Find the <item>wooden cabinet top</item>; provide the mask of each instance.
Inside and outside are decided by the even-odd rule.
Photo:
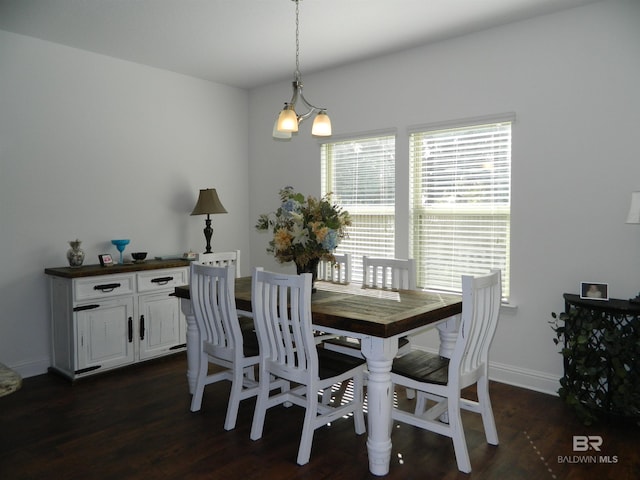
[[[563,296],[567,304],[583,308],[614,313],[619,313],[633,315],[640,315],[640,304],[632,303],[627,300],[620,299],[598,300],[580,298],[580,295],[565,293]]]
[[[104,267],[99,264],[82,266],[77,268],[63,267],[47,268],[44,270],[45,274],[65,278],[77,278],[104,275],[130,273],[139,271],[174,268],[188,267],[191,262],[187,260],[177,259],[169,260],[147,260],[141,263],[127,263]]]

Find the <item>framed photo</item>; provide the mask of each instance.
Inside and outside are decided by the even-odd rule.
[[[581,282],[580,299],[599,300],[609,300],[609,291],[608,284],[604,283],[592,282]]]
[[[113,264],[113,260],[110,254],[100,254],[102,255],[98,255],[98,256],[101,266],[112,266]]]

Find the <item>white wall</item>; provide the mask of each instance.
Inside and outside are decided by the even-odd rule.
[[[611,297],[628,298],[640,290],[640,227],[624,224],[632,190],[640,190],[640,92],[640,2],[628,0],[602,2],[445,41],[441,43],[305,77],[305,93],[311,102],[328,106],[335,135],[391,128],[398,128],[398,172],[407,172],[407,126],[506,112],[517,113],[513,134],[512,185],[512,302],[518,306],[516,313],[502,315],[491,355],[494,379],[554,393],[563,367],[548,323],[551,311],[563,311],[563,292],[577,292],[580,281],[609,282]],[[250,92],[250,216],[254,223],[259,214],[277,208],[277,191],[286,184],[316,195],[320,189],[319,145],[310,135],[310,123],[289,143],[271,140],[271,127],[278,111],[291,94],[288,80]],[[280,268],[266,252],[267,234],[251,232],[252,263],[270,268]],[[406,180],[399,179],[398,214],[406,218]],[[407,252],[407,237],[401,235],[397,252]],[[433,336],[420,339],[424,346],[435,347]]]
[[[259,214],[277,207],[277,190],[287,184],[309,193],[319,194],[319,147],[306,123],[292,142],[273,142],[270,131],[277,112],[291,94],[290,79],[249,92],[0,31],[0,360],[28,376],[44,372],[49,364],[49,306],[45,267],[66,265],[67,241],[80,237],[91,264],[99,253],[116,253],[108,240],[124,236],[133,240],[127,251],[146,250],[152,255],[203,249],[203,217],[189,217],[199,188],[216,187],[229,214],[214,216],[214,249],[243,249],[243,275],[254,265],[280,268],[265,251],[267,236],[252,229]],[[551,311],[563,310],[562,292],[575,292],[583,279],[609,282],[612,297],[626,298],[640,291],[640,227],[624,224],[631,191],[640,190],[640,148],[636,140],[640,126],[640,2],[628,0],[603,2],[304,77],[308,99],[327,106],[337,135],[398,128],[398,172],[407,172],[407,126],[505,112],[516,112],[513,153],[512,250],[512,300],[518,307],[516,314],[503,315],[492,353],[494,378],[540,390],[555,392],[562,367],[548,322]],[[406,180],[399,178],[398,216],[406,223]],[[399,254],[407,253],[407,239],[402,237],[396,246]],[[434,347],[433,337],[420,339],[424,346]]]
[[[118,254],[109,240],[122,237],[132,239],[125,252],[148,251],[150,256],[204,250],[204,216],[189,216],[200,188],[216,188],[228,214],[213,216],[213,248],[219,250],[240,248],[245,253],[244,274],[249,273],[248,159],[248,92],[224,86],[27,37],[0,31],[0,360],[27,376],[44,372],[50,363],[49,293],[44,267],[66,266],[67,241],[79,238],[87,255],[85,263],[97,263],[99,253]]]

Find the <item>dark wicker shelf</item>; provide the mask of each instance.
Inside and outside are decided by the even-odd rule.
[[[627,417],[637,419],[640,415],[640,305],[619,299],[611,299],[606,301],[582,299],[577,295],[564,294],[565,304],[564,329],[564,376],[561,382],[565,390],[560,395],[573,397],[596,417]]]

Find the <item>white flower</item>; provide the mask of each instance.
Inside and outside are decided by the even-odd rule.
[[[304,228],[303,224],[296,222],[293,226],[291,233],[293,237],[292,244],[301,244],[304,248],[309,240],[309,234],[308,229]]]

